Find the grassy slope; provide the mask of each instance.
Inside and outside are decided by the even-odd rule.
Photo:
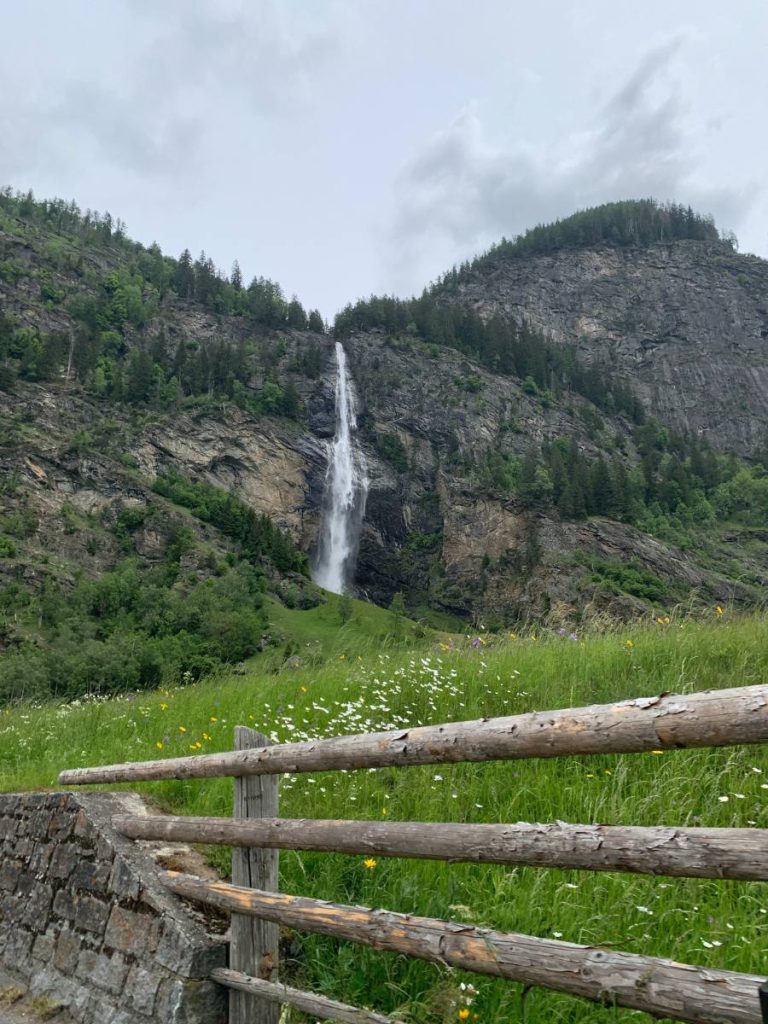
[[[369,639],[392,626],[387,613],[356,604],[353,619],[339,631],[332,607],[288,614],[293,636],[303,629],[298,668],[254,667],[250,675],[213,681],[188,688],[75,706],[0,711],[0,789],[52,786],[59,768],[157,756],[159,742],[166,754],[183,754],[199,742],[204,750],[229,749],[234,724],[248,723],[282,740],[567,706],[659,693],[765,682],[768,677],[768,619],[664,624],[576,641],[552,635],[500,641],[480,649],[445,650],[432,638],[410,652]],[[620,875],[382,860],[370,871],[356,857],[282,853],[282,887],[287,892],[474,922],[516,931],[672,957],[687,962],[764,974],[768,940],[768,898],[764,884],[644,878]],[[293,816],[492,822],[520,820],[768,827],[768,758],[764,747],[528,762],[302,776],[282,782],[282,814]],[[305,938],[290,969],[294,979],[349,1001],[407,1013],[409,1020],[434,1023],[457,1020],[461,974],[328,940]],[[519,986],[466,976],[479,990],[472,1009],[480,1021],[589,1022],[649,1019],[634,1012],[609,1010],[537,989],[528,994],[522,1019]],[[185,813],[230,814],[231,781],[162,782],[143,788],[166,807]],[[224,868],[225,851],[212,851]]]

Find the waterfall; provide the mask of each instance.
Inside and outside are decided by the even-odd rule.
[[[345,593],[352,579],[369,484],[365,458],[353,439],[356,430],[355,401],[352,383],[348,375],[346,354],[341,344],[337,342],[335,347],[337,370],[335,390],[335,435],[329,453],[329,462],[325,483],[318,550],[313,576],[316,583],[328,590],[337,593]]]

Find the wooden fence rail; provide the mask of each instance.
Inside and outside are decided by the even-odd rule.
[[[177,895],[241,914],[252,914],[293,927],[449,966],[547,988],[697,1024],[760,1024],[759,988],[764,978],[747,974],[692,967],[669,960],[474,927],[468,925],[241,888],[223,883],[205,881],[186,875],[166,871],[166,886]]]
[[[664,695],[610,704],[270,746],[265,737],[238,726],[233,752],[63,771],[58,780],[64,785],[234,776],[235,781],[234,819],[158,816],[114,818],[115,827],[128,837],[226,844],[233,847],[233,884],[213,883],[168,871],[166,885],[177,895],[230,910],[233,923],[229,970],[215,970],[213,978],[231,990],[230,1024],[277,1024],[280,1004],[291,1004],[318,1018],[357,1024],[393,1024],[385,1017],[277,983],[277,927],[283,924],[446,965],[553,989],[596,1001],[699,1024],[758,1024],[768,1022],[768,992],[757,976],[690,966],[667,960],[379,910],[352,907],[277,893],[277,850],[286,849],[473,862],[620,871],[690,877],[768,880],[768,830],[564,824],[472,824],[278,819],[276,775],[288,773],[610,753],[627,753],[768,742],[768,684],[687,695]]]
[[[158,816],[145,817],[120,816],[113,819],[114,828],[129,838],[209,843],[235,847],[282,849],[439,860],[630,872],[657,875],[768,881],[768,830],[753,828],[688,828],[550,824],[470,824],[336,820],[246,819]]]
[[[364,1009],[356,1008],[320,995],[309,993],[286,986],[251,977],[241,972],[223,968],[213,969],[211,976],[213,980],[235,991],[266,1001],[272,1005],[286,1004],[291,1005],[314,1017],[342,1022],[342,1024],[396,1024],[390,1018]]]
[[[73,785],[308,772],[547,757],[567,755],[626,753],[768,742],[768,684],[683,695],[663,695],[610,704],[432,726],[277,745],[240,751],[63,771],[58,778],[61,785]]]

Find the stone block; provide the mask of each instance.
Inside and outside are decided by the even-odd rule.
[[[35,939],[31,955],[47,964],[53,960],[56,946],[55,936],[49,933],[41,934]]]
[[[18,821],[14,818],[9,816],[7,817],[0,817],[0,841],[4,842],[11,839],[16,836]]]
[[[154,950],[157,946],[159,931],[159,920],[147,914],[138,914],[115,905],[110,914],[104,938],[104,946],[137,956]]]
[[[29,871],[39,878],[46,872],[55,847],[49,843],[40,843],[36,843],[29,862]]]
[[[149,1016],[153,1014],[159,988],[165,974],[156,971],[148,970],[136,964],[131,969],[125,988],[125,998],[136,1011]]]
[[[61,932],[57,940],[53,959],[55,967],[67,976],[72,976],[75,972],[82,946],[82,937],[72,932],[68,930]]]
[[[53,911],[56,916],[70,920],[74,919],[75,915],[75,899],[73,894],[67,889],[60,889],[56,894],[54,898]]]
[[[26,863],[28,862],[34,848],[34,841],[27,837],[17,839],[15,846],[15,855],[18,860]]]
[[[29,897],[35,887],[36,881],[33,875],[23,869],[18,879],[16,889],[16,896],[24,898]]]
[[[68,1007],[70,1015],[77,1021],[84,1021],[89,1004],[92,1000],[92,991],[85,985],[77,985],[74,991]]]
[[[66,805],[55,811],[51,818],[49,829],[49,838],[58,843],[62,843],[71,837],[74,829],[75,815],[73,809],[68,805]]]
[[[109,916],[109,906],[94,897],[87,895],[82,895],[75,898],[75,914],[74,923],[76,928],[81,929],[103,935]]]
[[[155,1014],[155,1018],[169,1024],[226,1024],[228,1017],[228,995],[224,988],[211,982],[191,979],[183,982],[177,981],[164,983],[161,989],[161,994]]]
[[[93,995],[88,1009],[88,1015],[87,1019],[96,1024],[116,1024],[117,1018],[114,1003],[106,997]],[[130,1024],[136,1024],[136,1021],[130,1021]]]
[[[95,828],[89,820],[84,810],[80,809],[77,813],[74,824],[73,832],[76,837],[89,841],[95,841],[97,833]]]
[[[27,925],[35,931],[42,932],[46,929],[53,901],[53,890],[51,886],[37,881],[27,901],[22,920]]]
[[[0,890],[4,890],[11,893],[15,892],[21,873],[21,867],[19,863],[14,861],[4,861],[0,866]]]
[[[171,971],[188,978],[207,978],[213,968],[226,966],[226,950],[223,943],[213,943],[203,946],[192,942],[176,922],[168,920],[164,925],[163,932],[155,958],[157,962]]]
[[[52,855],[49,871],[52,878],[61,879],[63,880],[68,878],[80,862],[81,858],[81,853],[80,848],[73,844],[66,843],[56,847]]]
[[[33,935],[21,929],[13,929],[9,935],[3,955],[3,960],[5,964],[25,977],[29,977],[31,970],[30,957],[33,939]]]
[[[82,950],[79,957],[75,973],[78,978],[89,981],[96,986],[115,995],[122,992],[128,972],[128,968],[123,957],[117,953],[111,957],[91,950]]]
[[[114,862],[109,881],[109,890],[121,899],[138,900],[141,888],[138,877],[119,855]]]
[[[30,816],[28,834],[33,838],[38,840],[47,838],[52,817],[51,811],[46,808],[38,811]]]
[[[96,846],[96,855],[97,859],[103,862],[111,862],[114,857],[114,849],[111,843],[103,837],[99,837]]]
[[[18,896],[13,896],[6,901],[4,905],[4,913],[5,921],[10,925],[18,925],[22,918],[25,910],[26,901]]]
[[[83,861],[76,866],[70,878],[69,883],[74,890],[82,890],[97,893],[105,893],[110,873],[110,865],[96,861]]]

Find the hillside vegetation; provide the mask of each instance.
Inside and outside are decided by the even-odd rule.
[[[503,638],[415,637],[398,616],[356,602],[344,610],[333,604],[306,611],[281,610],[301,639],[290,664],[252,665],[244,676],[219,677],[187,687],[37,707],[20,706],[0,711],[0,788],[10,790],[52,786],[61,768],[229,749],[236,723],[262,729],[274,742],[604,702],[668,691],[683,692],[765,682],[768,671],[768,621],[763,617],[732,619],[729,610],[712,608],[701,623],[660,615],[647,626],[600,636],[538,631]],[[376,859],[368,868],[361,857],[281,853],[281,887],[284,892],[457,920],[588,944],[671,957],[684,962],[763,974],[768,945],[768,907],[763,884],[655,878]],[[768,827],[768,758],[763,748],[740,748],[375,771],[288,777],[280,784],[283,816],[481,822],[550,821]],[[480,1022],[524,1019],[534,1024],[592,1024],[646,1020],[635,1012],[606,1009],[536,989],[523,996],[519,987],[318,938],[303,937],[287,943],[284,977],[356,1004],[398,1013],[417,1024],[452,1024],[466,1006],[466,983],[476,987],[469,1015]],[[181,813],[227,815],[231,812],[231,780],[156,783],[142,789],[165,808]],[[227,851],[210,850],[211,858],[226,872]]]
[[[266,621],[278,606],[307,607],[323,598],[307,581],[307,558],[317,546],[329,438],[334,430],[333,342],[320,318],[261,275],[246,284],[237,265],[225,275],[204,255],[173,258],[129,239],[121,222],[69,203],[0,191],[0,651],[0,700],[174,684],[254,655],[271,636],[284,653],[292,638]],[[359,433],[371,479],[357,569],[358,592],[387,607],[399,592],[414,618],[480,621],[499,629],[535,622],[575,627],[595,617],[636,618],[656,606],[758,605],[768,578],[768,454],[750,438],[763,428],[757,415],[739,419],[750,435],[748,462],[695,429],[671,430],[613,358],[621,343],[598,355],[573,332],[557,339],[548,331],[552,310],[536,310],[536,293],[511,307],[488,303],[509,290],[503,272],[477,266],[470,276],[452,272],[417,298],[370,297],[340,312],[333,330],[346,346],[359,404]],[[554,277],[569,281],[568,261],[584,254],[619,296],[657,274],[655,245],[683,267],[663,280],[729,281],[736,255],[706,219],[679,208],[644,201],[608,205],[535,231],[537,253],[506,262],[519,268],[552,251],[565,261]],[[605,273],[605,248],[640,260],[631,275]],[[653,391],[677,412],[681,408],[674,369]],[[671,309],[670,332],[691,321],[696,309]],[[752,379],[756,357],[751,347],[739,356]],[[614,309],[613,291],[591,314]],[[737,302],[751,301],[752,277]],[[755,331],[748,304],[741,320]],[[545,291],[547,274],[532,275]]]

